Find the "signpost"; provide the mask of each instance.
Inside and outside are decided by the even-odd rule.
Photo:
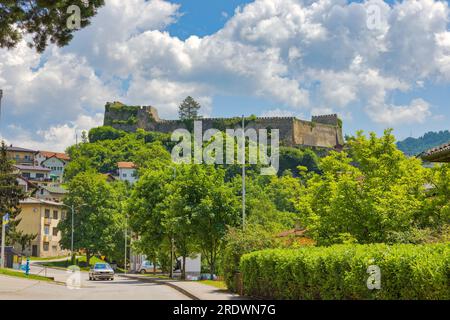
[[[4,268],[5,266],[5,250],[6,226],[9,222],[9,214],[7,213],[3,216],[2,223],[2,232],[1,241],[2,239],[1,245],[0,268]]]

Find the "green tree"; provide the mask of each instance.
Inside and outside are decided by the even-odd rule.
[[[20,244],[22,253],[23,255],[26,247],[26,246],[30,246],[32,241],[37,237],[37,234],[25,234],[23,231],[19,230],[20,231],[16,231],[12,234],[11,235],[11,239],[14,244],[16,243]]]
[[[103,175],[89,172],[85,172],[77,175],[68,183],[68,193],[65,198],[64,203],[69,206],[73,206],[77,209],[74,216],[74,251],[84,249],[86,252],[86,260],[89,265],[92,255],[100,253],[111,256],[112,252],[124,242],[124,215],[122,211],[122,207],[121,200],[124,195],[124,189],[118,184],[113,185],[108,183]],[[69,249],[71,246],[71,219],[65,219],[59,223],[58,228],[61,232],[61,238],[60,243],[64,249]]]
[[[20,201],[25,198],[25,194],[22,188],[18,184],[17,180],[18,176],[14,171],[13,163],[7,158],[7,149],[5,144],[2,140],[0,151],[0,221],[2,221],[4,215],[8,213],[10,216],[11,221],[5,239],[7,243],[12,243],[18,234],[16,230],[20,220],[13,221],[20,212]]]
[[[90,142],[92,143],[103,140],[114,140],[123,137],[125,134],[125,132],[121,131],[109,126],[100,126],[102,127],[93,128],[89,130],[88,137]]]
[[[35,47],[38,52],[43,52],[47,46],[49,42],[56,44],[61,47],[66,45],[73,39],[74,28],[68,28],[68,24],[74,12],[69,10],[69,6],[76,5],[80,10],[80,27],[84,28],[90,23],[90,19],[97,13],[97,9],[105,4],[103,0],[91,0],[87,1],[79,0],[60,0],[56,1],[44,0],[5,0],[0,3],[0,48],[14,48],[21,41],[23,37],[29,35],[31,39],[28,46]]]
[[[225,183],[225,172],[221,169],[216,169],[212,166],[191,165],[186,167],[187,172],[180,176],[181,181],[178,181],[180,187],[179,192],[187,207],[190,207],[192,214],[192,225],[200,248],[209,266],[211,275],[215,274],[218,255],[224,244],[224,237],[229,227],[240,225],[240,201],[231,185]]]
[[[329,244],[342,242],[355,241],[362,243],[383,242],[388,240],[390,234],[397,232],[407,232],[417,225],[418,221],[416,217],[423,209],[427,171],[422,166],[420,160],[407,158],[395,145],[395,140],[390,131],[386,131],[384,135],[379,138],[373,133],[368,138],[361,132],[349,140],[348,153],[341,153],[331,152],[329,156],[322,159],[320,165],[323,175],[314,174],[306,183],[307,187],[300,193],[296,202],[296,208],[300,213],[301,220],[307,227],[319,244]]]
[[[181,104],[179,107],[179,116],[181,120],[194,120],[199,118],[198,112],[201,108],[200,104],[196,101],[190,96],[188,96]]]

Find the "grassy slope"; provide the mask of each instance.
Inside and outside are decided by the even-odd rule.
[[[50,278],[31,274],[27,276],[22,270],[22,272],[9,269],[0,269],[0,275],[3,275],[16,277],[33,280],[46,281],[54,281]]]
[[[68,260],[59,261],[50,261],[43,264],[44,266],[51,267],[66,268],[72,264],[70,264],[70,258],[66,259]],[[93,266],[95,263],[100,262],[105,262],[100,259],[96,257],[91,257],[90,262],[90,266]],[[86,262],[86,258],[87,257],[83,256],[76,259],[78,260],[78,264],[80,263],[84,263]],[[81,267],[79,268],[83,271],[89,271],[90,267]],[[68,261],[69,263],[65,262]]]

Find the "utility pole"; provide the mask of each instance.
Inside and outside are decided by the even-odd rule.
[[[72,203],[71,210],[71,252],[73,258],[74,242],[74,206]]]
[[[8,225],[9,219],[9,214],[7,213],[3,216],[2,221],[2,229],[1,242],[1,253],[0,257],[1,261],[0,264],[0,268],[4,268],[5,266],[5,254],[6,228],[7,223]]]
[[[127,221],[128,217],[126,215],[125,224],[125,233],[124,231],[125,244],[124,261],[124,273],[127,274]]]
[[[1,88],[0,91],[0,138],[4,138],[3,137],[1,133],[1,116],[2,112],[1,111],[2,111],[1,104],[3,95],[3,91]]]
[[[171,265],[170,274],[170,278],[173,278],[173,267],[174,251],[174,239],[172,234],[171,243]]]
[[[72,263],[74,263],[74,224],[74,218],[75,208],[73,203],[71,206],[65,204],[61,204],[64,206],[70,209],[71,209],[71,249]],[[84,206],[87,206],[87,204],[82,204],[76,208],[78,209]]]
[[[242,161],[242,220],[243,228],[245,231],[246,215],[246,188],[245,181],[246,183],[245,172],[246,155],[245,148],[245,119],[243,114],[242,116],[242,150],[243,154]]]

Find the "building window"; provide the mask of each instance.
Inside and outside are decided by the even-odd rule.
[[[53,228],[52,232],[53,230],[52,234],[53,236],[57,236],[58,234],[58,229],[57,228]]]
[[[45,235],[49,235],[49,228],[50,227],[46,226],[44,228],[44,233]]]
[[[127,174],[124,173],[122,176],[125,178],[127,177]]]
[[[36,178],[44,178],[44,174],[40,173],[37,173],[36,176]]]
[[[50,218],[50,209],[45,209],[45,218]]]
[[[44,251],[48,251],[49,249],[49,243],[44,243],[43,245],[43,249]]]
[[[55,210],[53,212],[53,219],[58,219],[58,212],[59,211]]]

